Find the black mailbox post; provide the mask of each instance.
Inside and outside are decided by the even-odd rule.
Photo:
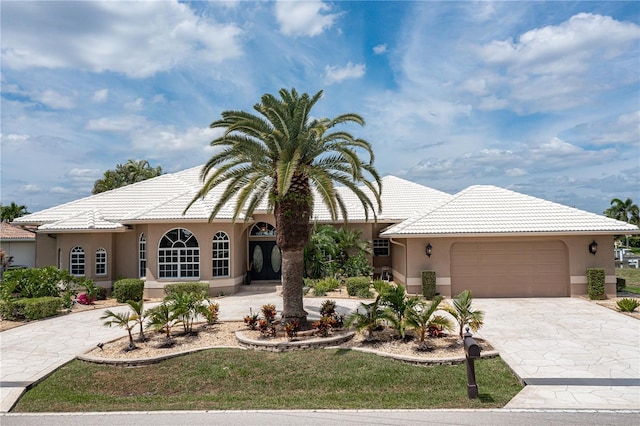
[[[464,340],[463,339],[466,360],[468,381],[467,386],[468,396],[471,400],[478,396],[478,389],[476,381],[475,373],[474,360],[480,358],[480,353],[481,349],[475,340],[467,327],[465,333],[463,334]]]

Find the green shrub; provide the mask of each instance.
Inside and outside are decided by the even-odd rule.
[[[16,307],[13,300],[7,299],[9,300],[0,300],[0,318],[4,320],[15,320],[17,315]]]
[[[143,299],[144,283],[141,279],[127,278],[115,282],[113,286],[113,292],[112,296],[120,303],[125,303],[129,300],[139,301]]]
[[[42,268],[31,268],[10,270],[5,272],[3,278],[3,287],[7,285],[7,290],[3,292],[3,296],[6,300],[5,294],[11,290],[11,294],[16,293],[22,298],[53,297],[59,296],[61,289],[59,283],[63,278],[67,278],[68,272],[60,270],[52,266]]]
[[[637,308],[640,306],[640,302],[636,299],[630,298],[624,298],[616,302],[618,303],[617,304],[618,308],[621,312],[633,312]]]
[[[108,291],[107,288],[103,287],[98,287],[97,296],[97,300],[106,300]]]
[[[325,278],[314,283],[313,288],[315,296],[325,296],[327,292],[337,290],[341,285],[340,280],[333,278]]]
[[[594,300],[602,300],[606,298],[605,289],[605,270],[602,268],[587,268],[587,283],[588,293],[589,299]]]
[[[624,290],[624,287],[626,287],[626,279],[621,277],[617,277],[616,280],[616,291],[619,292]]]
[[[433,270],[421,270],[422,288],[422,293],[426,300],[433,300],[436,294],[436,272]]]
[[[372,294],[370,290],[370,279],[367,277],[348,277],[345,281],[347,292],[350,296],[356,296],[362,298],[370,298]]]
[[[361,252],[357,255],[349,258],[344,262],[343,267],[343,274],[348,277],[356,277],[364,275],[367,276],[373,273],[374,269],[373,267],[369,265],[369,262],[364,253]]]
[[[14,302],[15,310],[15,318],[23,318],[28,321],[37,320],[57,315],[62,305],[62,298],[58,297],[39,297],[41,298],[19,299]]]
[[[173,283],[169,284],[164,287],[164,291],[167,297],[171,296],[175,294],[181,294],[190,293],[199,294],[206,297],[208,296],[209,288],[209,284],[206,282],[183,282],[179,283]]]

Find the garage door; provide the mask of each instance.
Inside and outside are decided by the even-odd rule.
[[[519,242],[499,243],[495,242],[457,243],[453,244],[451,250],[451,273],[452,295],[456,295],[466,289],[471,290],[473,297],[560,297],[569,296],[569,277],[566,245],[560,241],[540,241],[536,242]]]

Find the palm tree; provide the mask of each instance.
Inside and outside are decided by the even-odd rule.
[[[180,313],[174,311],[172,306],[166,301],[153,308],[149,312],[149,322],[146,327],[158,331],[164,331],[166,339],[166,343],[164,344],[170,345],[171,341],[171,330],[176,324],[183,322],[180,318]]]
[[[459,325],[459,336],[462,341],[463,335],[463,329],[466,324],[474,331],[476,331],[483,325],[484,315],[484,311],[474,310],[471,308],[472,300],[472,296],[470,290],[464,290],[463,292],[451,299],[453,306],[446,306],[445,310],[451,314],[455,318]]]
[[[314,224],[309,241],[304,249],[305,273],[311,278],[317,279],[325,277],[330,270],[330,266],[334,261],[338,250],[336,240],[337,229],[331,225],[321,224]]]
[[[155,177],[162,175],[162,169],[160,166],[152,168],[147,160],[141,160],[137,161],[130,159],[124,164],[118,164],[114,170],[108,170],[104,173],[103,178],[99,179],[94,182],[94,187],[91,193],[96,194],[121,187]]]
[[[132,330],[136,323],[133,317],[130,312],[123,313],[119,312],[114,312],[110,310],[106,310],[104,314],[99,319],[105,320],[103,324],[109,327],[114,325],[123,328],[127,330],[129,337],[129,344],[127,349],[130,350],[137,349],[133,339]]]
[[[212,122],[210,128],[225,128],[223,135],[213,140],[210,145],[218,151],[205,165],[201,173],[203,186],[185,210],[200,198],[204,198],[213,188],[223,184],[224,189],[208,220],[213,220],[222,208],[235,196],[234,223],[242,213],[249,218],[260,203],[266,198],[269,210],[274,213],[277,230],[276,242],[282,252],[282,268],[283,318],[286,322],[296,320],[301,324],[306,321],[307,312],[303,309],[303,281],[304,261],[303,250],[309,239],[314,189],[329,211],[333,220],[337,220],[340,212],[346,221],[347,207],[335,184],[342,185],[355,194],[363,206],[368,217],[369,208],[375,214],[380,208],[381,179],[373,165],[374,154],[368,141],[352,136],[349,132],[333,129],[338,125],[352,122],[364,126],[364,119],[355,113],[343,114],[331,119],[327,118],[311,119],[311,110],[322,95],[321,91],[312,96],[282,89],[279,99],[270,94],[265,94],[254,108],[258,115],[241,111],[223,111],[222,119]],[[358,155],[363,151],[370,157],[364,162]],[[363,189],[357,185],[362,183],[368,191]],[[369,182],[365,173],[375,181]]]
[[[438,309],[443,298],[441,295],[437,296],[429,303],[421,301],[408,309],[406,316],[406,321],[407,325],[415,330],[418,335],[420,345],[424,344],[426,336],[430,327],[435,326],[441,329],[453,330],[453,324],[449,319],[442,315],[433,315]]]
[[[27,210],[26,206],[22,205],[18,205],[14,202],[11,202],[9,206],[4,206],[0,205],[0,220],[3,222],[11,222],[15,219],[30,213]]]
[[[357,330],[361,332],[365,330],[367,331],[367,335],[366,340],[369,341],[373,340],[373,334],[385,318],[384,314],[384,310],[380,303],[380,295],[373,302],[368,304],[363,302],[362,301],[361,306],[364,310],[363,314],[358,309],[347,317],[345,321],[345,326],[348,327],[354,326]]]
[[[381,294],[382,303],[385,307],[383,314],[384,318],[389,321],[398,333],[401,339],[405,339],[405,334],[407,315],[408,310],[415,306],[420,300],[416,297],[408,297],[405,288],[400,285],[392,285],[382,281],[375,281],[374,288]]]
[[[618,198],[613,198],[610,203],[611,207],[605,210],[604,214],[609,217],[636,225],[640,225],[640,209],[629,197],[624,201]]]
[[[139,324],[139,334],[138,341],[143,342],[146,340],[144,333],[144,323],[148,314],[148,313],[144,311],[144,304],[143,300],[137,301],[132,300],[128,300],[126,303],[128,304],[133,312],[133,315],[131,316],[131,320],[136,321],[137,324]]]

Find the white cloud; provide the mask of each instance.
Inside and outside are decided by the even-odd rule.
[[[118,118],[102,118],[89,120],[85,128],[88,130],[96,131],[119,132],[129,132],[133,130],[150,125],[144,117],[136,115],[132,115]]]
[[[505,174],[508,176],[513,177],[523,176],[527,174],[527,171],[521,168],[513,168],[505,170]]]
[[[125,103],[125,108],[129,110],[136,111],[140,111],[142,110],[144,106],[144,102],[145,102],[143,98],[136,98],[134,101]]]
[[[95,91],[92,98],[93,102],[99,103],[103,103],[104,102],[108,99],[109,91],[109,90],[105,88],[106,89],[102,89]]]
[[[363,64],[354,64],[350,62],[344,67],[332,66],[327,65],[325,69],[326,76],[324,81],[328,84],[332,84],[347,79],[361,78],[365,74],[366,66]]]
[[[75,107],[75,97],[65,96],[55,91],[51,90],[46,90],[40,93],[34,93],[33,96],[34,99],[51,108],[56,109],[71,109]]]
[[[46,2],[42,3],[14,2],[3,3],[2,61],[3,66],[15,69],[23,69],[35,67],[56,68],[78,68],[96,72],[111,71],[123,73],[131,77],[142,78],[151,76],[158,72],[171,69],[183,63],[202,62],[215,64],[242,54],[239,38],[242,32],[235,24],[219,24],[207,16],[198,16],[185,4],[174,1],[140,2],[128,2],[93,1],[89,2]],[[39,26],[37,31],[21,22],[35,22]]]
[[[631,113],[625,114],[609,119],[597,120],[592,122],[581,124],[566,132],[566,138],[574,139],[578,143],[586,145],[594,145],[598,146],[607,145],[623,145],[640,147],[640,111],[636,111]]]
[[[517,41],[511,39],[495,40],[480,47],[475,51],[488,68],[483,70],[486,89],[495,98],[481,100],[479,107],[485,110],[511,108],[521,113],[531,113],[543,111],[558,111],[592,103],[597,92],[609,89],[617,81],[638,81],[637,66],[623,65],[633,51],[637,52],[637,45],[640,40],[640,26],[633,23],[617,21],[610,17],[587,13],[580,13],[557,25],[533,29],[520,35]],[[461,88],[472,94],[479,94],[475,86],[468,82]],[[500,92],[500,98],[495,97]]]
[[[23,142],[29,139],[30,136],[25,134],[9,134],[5,136],[3,134],[1,139],[5,140],[5,139],[10,142],[18,143]]]
[[[25,184],[27,185],[22,185],[19,189],[20,192],[31,193],[36,193],[40,191],[40,187],[38,185],[32,184]]]
[[[329,5],[320,1],[278,1],[275,5],[275,11],[276,19],[280,26],[280,31],[284,34],[290,36],[307,36],[312,37],[321,34],[324,30],[332,27],[339,14],[324,13],[331,10]]]
[[[215,129],[191,127],[183,132],[176,131],[173,125],[154,125],[136,132],[132,136],[132,140],[133,148],[140,151],[153,153],[154,158],[162,157],[163,153],[170,152],[181,151],[190,152],[195,149],[207,149],[209,143],[214,137],[214,135],[220,134],[221,130]]]
[[[383,54],[383,53],[387,52],[387,45],[385,44],[382,44],[375,46],[373,49],[374,54],[379,55]]]

